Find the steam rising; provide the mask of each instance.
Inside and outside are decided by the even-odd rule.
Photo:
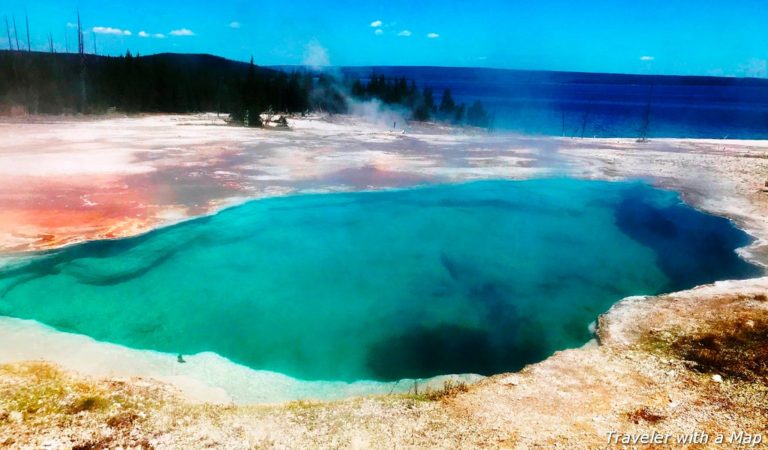
[[[305,46],[303,65],[310,67],[314,69],[319,69],[330,65],[330,61],[327,49],[322,46],[315,38]]]
[[[394,109],[385,105],[380,101],[376,99],[365,101],[359,101],[347,96],[346,98],[349,108],[351,114],[377,126],[388,127],[395,127],[402,130],[407,121],[405,112]]]

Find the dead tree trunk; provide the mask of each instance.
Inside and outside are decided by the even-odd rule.
[[[28,15],[25,16],[26,26],[26,32],[28,48],[28,52],[31,52],[31,45],[30,32]]]
[[[81,56],[84,55],[84,44],[82,28],[80,16],[79,11],[77,12],[77,16],[78,48],[78,52]]]
[[[587,126],[589,122],[589,110],[588,110],[584,112],[582,116],[582,120],[580,130],[580,139],[584,139]]]
[[[565,137],[566,135],[566,124],[565,111],[561,111],[561,133],[562,137]]]
[[[7,16],[5,16],[5,21],[7,33],[8,40],[9,50],[13,51],[13,45],[11,35],[9,22]]]
[[[652,110],[652,105],[654,86],[652,83],[651,85],[647,102],[641,118],[641,123],[638,131],[639,135],[637,141],[638,142],[647,142],[650,129],[651,114]]]
[[[78,51],[80,58],[81,69],[80,74],[80,104],[78,109],[81,113],[85,112],[87,100],[86,79],[86,62],[84,44],[84,39],[79,9],[77,14],[78,18],[77,22],[78,36]]]
[[[16,46],[16,50],[20,52],[20,48],[18,38],[18,31],[15,19],[15,16],[13,16],[13,22],[14,34]]]

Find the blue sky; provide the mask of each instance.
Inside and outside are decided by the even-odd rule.
[[[136,0],[123,2],[50,0],[20,1],[1,0],[0,14],[16,17],[20,40],[25,41],[24,15],[29,14],[33,48],[47,49],[47,35],[52,32],[57,48],[64,49],[65,33],[75,42],[75,31],[67,25],[76,22],[76,9],[80,8],[90,52],[94,35],[99,53],[105,54],[170,52],[211,53],[239,60],[248,60],[252,55],[260,65],[313,63],[339,65],[433,65],[603,72],[747,76],[766,76],[768,55],[768,5],[762,0],[653,0],[631,1],[607,0],[486,0],[482,2],[420,0],[336,1],[283,0],[261,1]],[[0,46],[7,48],[6,32],[1,34]]]

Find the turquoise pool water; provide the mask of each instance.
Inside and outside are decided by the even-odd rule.
[[[743,278],[759,275],[758,269],[738,258],[733,250],[750,240],[723,218],[711,217],[683,205],[676,194],[637,183],[618,183],[562,179],[491,181],[384,192],[308,195],[260,200],[135,238],[83,244],[44,255],[0,273],[0,315],[36,320],[64,331],[70,331],[135,348],[185,354],[212,351],[246,366],[313,380],[392,380],[450,373],[492,373],[517,369],[561,349],[581,345],[591,338],[587,326],[616,301],[628,295],[660,293],[725,278]]]

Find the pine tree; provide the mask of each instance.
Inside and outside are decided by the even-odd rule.
[[[480,101],[475,101],[470,107],[467,112],[467,123],[472,126],[486,128],[490,126],[490,117]]]
[[[460,124],[464,119],[465,111],[466,108],[464,103],[463,103],[458,106],[455,109],[452,120],[452,123],[456,124]]]
[[[451,118],[456,108],[456,104],[452,97],[451,90],[446,88],[443,93],[440,104],[439,108],[439,112],[442,118],[446,119]]]

